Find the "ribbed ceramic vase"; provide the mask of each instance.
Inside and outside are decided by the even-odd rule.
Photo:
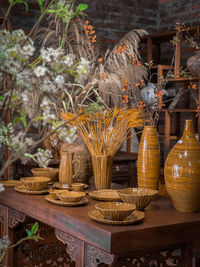
[[[137,165],[137,171],[138,187],[154,189],[158,189],[159,178],[160,174],[160,148],[158,138],[157,131],[155,126],[144,126],[139,146]]]
[[[174,207],[178,210],[184,212],[194,212],[200,209],[200,145],[196,138],[194,134],[192,120],[186,120],[185,123],[183,135],[170,152],[166,160],[164,169],[165,183],[167,191],[169,195],[172,200]]]
[[[100,189],[109,189],[111,185],[112,171],[113,161],[113,157],[104,155],[98,156],[93,156],[92,154],[92,160],[93,174],[95,187],[97,190]]]

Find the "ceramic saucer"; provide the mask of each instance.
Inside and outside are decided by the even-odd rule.
[[[132,214],[120,221],[111,220],[107,219],[104,219],[103,215],[97,210],[95,208],[94,210],[90,210],[88,213],[89,217],[98,222],[104,223],[104,224],[121,225],[126,225],[136,223],[142,221],[144,218],[144,212],[139,211],[135,210]]]
[[[4,181],[0,181],[0,183],[1,183],[6,187],[14,187],[18,185],[22,185],[21,181],[19,180],[8,180]]]
[[[88,194],[94,199],[102,201],[121,201],[121,199],[118,194],[117,191],[118,190],[106,189],[102,189],[100,190],[90,191]]]
[[[42,190],[37,191],[33,191],[27,190],[25,186],[23,185],[18,185],[13,188],[18,192],[26,194],[34,195],[38,195],[46,193],[48,193],[48,192],[50,188],[48,187]]]
[[[57,182],[53,184],[53,187],[61,189],[67,189],[71,190],[72,188],[67,185],[69,184],[64,185],[66,184],[61,184],[58,182]]]
[[[53,196],[49,194],[45,196],[45,199],[49,202],[54,204],[63,206],[67,206],[71,207],[78,206],[85,204],[89,201],[88,200],[86,197],[83,197],[80,201],[76,202],[64,202],[60,200],[56,200],[52,197]]]

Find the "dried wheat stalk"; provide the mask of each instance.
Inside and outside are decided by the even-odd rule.
[[[137,109],[131,109],[127,110],[123,108],[118,110],[116,107],[112,113],[108,110],[102,113],[84,114],[76,118],[71,124],[72,126],[76,126],[77,129],[89,150],[91,154],[95,156],[106,155],[114,156],[114,155],[121,144],[126,138],[128,130],[132,127],[141,126],[143,125],[143,121]],[[67,121],[75,117],[75,114],[71,113],[62,113],[61,116]]]

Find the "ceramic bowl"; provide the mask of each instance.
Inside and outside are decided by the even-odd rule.
[[[39,191],[44,189],[47,188],[48,183],[50,180],[50,178],[44,177],[24,177],[19,180],[25,185],[23,186],[25,186],[27,190],[32,191]]]
[[[95,208],[105,217],[103,218],[108,219],[118,221],[122,220],[126,217],[130,215],[136,208],[137,207],[133,204],[131,204],[120,202],[103,202],[95,204]]]
[[[57,194],[58,197],[61,201],[66,202],[78,202],[86,195],[85,192],[81,192],[69,191],[62,191],[62,192]]]
[[[85,187],[85,184],[83,183],[72,183],[71,186],[72,186],[72,190],[75,191],[84,191]]]
[[[50,195],[52,195],[53,199],[57,200],[60,198],[56,195],[59,193],[61,193],[65,191],[69,191],[68,190],[60,189],[50,189],[49,192]]]
[[[151,201],[155,199],[155,198],[158,194],[158,192],[159,191],[150,189],[144,188],[129,188],[125,189],[121,189],[117,191],[122,201],[126,203],[135,204],[138,211],[139,210],[143,210],[149,205]]]
[[[51,181],[58,181],[59,175],[59,168],[32,168],[31,170],[32,174],[36,177],[46,177],[51,178]]]
[[[32,168],[31,170],[32,174],[36,177],[46,177],[50,178],[51,170],[51,168]]]

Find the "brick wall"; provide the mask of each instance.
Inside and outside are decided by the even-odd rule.
[[[118,41],[120,39],[129,31],[135,28],[142,28],[146,30],[150,33],[153,33],[172,29],[176,22],[184,22],[189,26],[197,25],[200,24],[200,0],[100,0],[77,0],[75,4],[82,3],[87,3],[88,7],[87,11],[88,17],[95,27],[97,35],[108,40],[114,40]],[[13,9],[11,15],[11,21],[14,28],[17,27],[29,28],[33,25],[35,20],[39,16],[39,11],[36,2],[32,0],[28,0],[29,4],[29,12],[25,13],[25,6],[22,4],[16,5]],[[5,9],[9,0],[0,0],[0,7]]]
[[[84,3],[88,3],[88,8],[86,11],[88,18],[92,23],[96,30],[97,36],[104,38],[109,41],[109,40],[113,40],[117,41],[123,37],[126,33],[133,29],[137,28],[141,28],[147,30],[150,34],[158,31],[157,24],[158,26],[158,4],[157,0],[113,0],[77,0],[75,4]],[[22,4],[16,5],[13,9],[11,13],[11,21],[14,28],[22,27],[26,29],[31,27],[39,14],[38,7],[33,0],[28,0],[29,4],[29,11],[27,14],[25,11],[25,6]],[[8,0],[0,0],[0,8],[6,8]]]
[[[175,24],[175,23],[180,22],[184,22],[187,26],[191,26],[200,25],[200,1],[198,0],[158,0],[159,4],[159,11],[158,9],[159,16],[159,20],[158,25],[159,31],[164,31],[171,30]]]
[[[87,13],[96,30],[98,36],[108,39],[117,40],[121,39],[126,33],[133,29],[140,28],[144,29],[151,33],[158,31],[157,24],[158,26],[158,14],[157,12],[158,8],[158,4],[157,0],[153,0],[149,1],[145,0],[100,0],[102,1],[96,0],[91,1],[89,0],[79,0],[76,2],[88,3],[88,8]]]
[[[77,0],[75,4],[82,3],[88,3],[88,8],[86,11],[89,19],[95,27],[97,35],[109,43],[109,40],[119,41],[127,32],[135,28],[142,28],[146,30],[151,34],[152,33],[164,31],[172,29],[176,22],[184,22],[189,26],[197,25],[200,24],[200,0],[100,0]],[[13,9],[11,15],[11,20],[13,27],[17,27],[30,28],[34,23],[39,14],[38,6],[34,0],[28,0],[29,4],[29,12],[25,13],[25,6],[22,4],[16,5]],[[0,0],[0,8],[6,8],[8,0]]]

